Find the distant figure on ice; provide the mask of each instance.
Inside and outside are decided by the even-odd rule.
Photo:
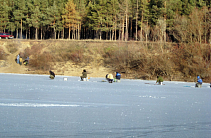
[[[109,83],[112,83],[114,78],[113,79],[113,75],[111,73],[106,75],[106,79],[107,79]]]
[[[50,70],[49,73],[50,73],[50,77],[48,78],[53,79],[55,78],[55,73],[54,72]]]
[[[156,83],[158,83],[160,85],[164,84],[163,83],[163,78],[161,76],[157,76],[157,80]]]
[[[121,74],[117,72],[116,73],[116,77],[115,75],[116,79],[116,82],[120,82],[121,76]]]
[[[201,76],[197,76],[197,82],[195,86],[196,87],[197,87],[201,88],[202,86],[202,82],[203,82],[201,78],[199,77]]]
[[[16,59],[17,63],[18,64],[19,64],[19,60],[20,56],[18,54]]]
[[[82,82],[83,81],[87,81],[87,73],[85,69],[84,69],[82,73],[82,76],[80,76]]]
[[[29,61],[29,57],[25,57],[27,58],[23,61],[24,65],[28,65]]]
[[[21,56],[19,59],[19,64],[22,65],[23,60]]]

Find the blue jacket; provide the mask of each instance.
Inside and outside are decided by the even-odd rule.
[[[197,78],[197,82],[201,84],[202,84],[203,81],[202,80],[198,75]]]
[[[121,77],[121,73],[120,75],[117,71],[116,73],[116,79],[119,79],[120,81]]]

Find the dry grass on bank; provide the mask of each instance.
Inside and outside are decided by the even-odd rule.
[[[196,44],[191,44],[153,43],[129,42],[110,42],[104,41],[100,42],[92,41],[63,41],[50,40],[46,41],[30,41],[30,46],[20,54],[24,57],[30,56],[30,61],[29,68],[39,71],[47,71],[52,68],[55,70],[61,70],[61,68],[55,68],[54,64],[64,63],[60,66],[71,63],[73,65],[81,66],[82,68],[86,66],[92,66],[93,68],[97,68],[101,66],[109,69],[113,71],[117,71],[122,73],[124,77],[130,78],[143,79],[155,79],[157,75],[163,76],[165,80],[195,81],[196,76],[199,75],[206,81],[208,82],[211,80],[210,73],[211,54],[210,56],[211,48],[209,45]]]

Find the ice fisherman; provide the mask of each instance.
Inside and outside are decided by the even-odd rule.
[[[111,73],[106,75],[106,79],[107,79],[109,83],[112,83],[114,78],[112,74]]]
[[[161,76],[157,76],[157,80],[156,83],[158,83],[160,85],[164,84],[163,83],[163,78]]]
[[[23,61],[24,65],[28,65],[29,61],[29,57],[25,57],[27,58]]]
[[[17,60],[17,64],[19,64],[19,60],[20,56],[18,53],[16,60]]]
[[[49,73],[50,73],[50,77],[48,78],[53,79],[55,78],[55,73],[54,72],[50,70]]]
[[[120,82],[121,76],[121,74],[117,72],[116,73],[116,77],[115,75],[116,79],[116,82]]]
[[[19,60],[19,64],[22,65],[23,61],[22,57],[20,57]]]
[[[197,75],[197,82],[195,86],[196,87],[197,87],[201,88],[202,86],[203,81],[202,80],[199,75],[198,77]]]
[[[87,81],[87,73],[85,69],[84,69],[82,73],[82,76],[80,76],[82,82],[83,81]]]

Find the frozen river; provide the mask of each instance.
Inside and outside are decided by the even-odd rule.
[[[120,83],[112,83],[102,82],[103,78],[92,78],[86,82],[78,81],[79,77],[67,77],[68,81],[64,81],[64,76],[56,76],[55,80],[50,80],[47,75],[28,75],[0,74],[0,138],[53,138],[51,137],[59,138],[136,138],[140,137],[153,138],[211,138],[211,89],[208,84],[204,83],[202,88],[194,88],[194,83],[178,82],[164,82],[165,86],[154,85],[155,81],[135,80],[122,79]]]

